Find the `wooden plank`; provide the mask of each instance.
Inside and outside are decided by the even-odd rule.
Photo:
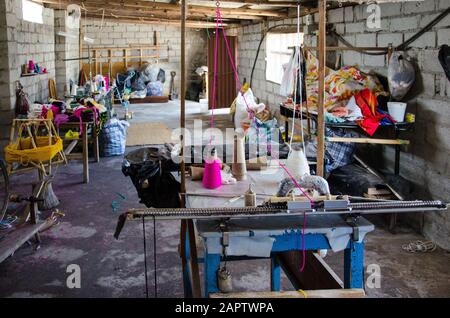
[[[179,13],[182,8],[182,4],[172,4],[159,2],[141,1],[136,0],[127,2],[120,0],[107,1],[103,6],[95,0],[34,0],[34,1],[46,4],[57,9],[62,5],[66,6],[70,3],[74,3],[80,5],[82,5],[87,8],[93,8],[97,10],[100,8],[121,10],[126,11],[126,10],[147,11],[151,13],[159,12],[170,13]],[[235,8],[221,8],[222,14],[224,17],[228,14],[232,14],[269,17],[283,18],[287,17],[287,12],[278,10],[247,9]],[[189,5],[189,13],[208,14],[214,13],[216,7],[214,6]],[[185,13],[185,17],[187,17],[187,10]]]
[[[225,298],[229,299],[238,298],[361,298],[365,297],[365,293],[363,289],[327,289],[323,290],[315,290],[293,291],[269,292],[246,292],[224,293],[216,293],[210,294],[210,298]]]
[[[65,150],[64,148],[64,153],[66,156],[71,154],[71,153],[75,147],[78,143],[79,140],[77,139],[74,140],[72,140],[68,146],[67,146]]]
[[[186,4],[186,0],[182,0],[181,3],[181,72],[180,105],[180,127],[183,132],[185,127],[186,117],[185,111],[186,95],[186,12],[187,9]],[[183,194],[186,192],[186,187],[185,183],[186,179],[185,172],[186,172],[184,158],[184,154],[185,142],[184,138],[181,138],[181,151],[180,155],[181,157],[180,170],[181,178],[180,193]],[[185,202],[182,202],[182,207],[185,207]],[[184,201],[186,197],[182,196],[182,201]]]
[[[326,46],[326,51],[374,51],[379,52],[379,51],[383,52],[383,51],[387,52],[388,51],[388,47],[350,47],[328,46],[327,48]],[[306,46],[305,49],[318,51],[319,47]]]
[[[293,201],[292,198],[293,197],[279,197],[273,196],[269,198],[269,199],[271,203],[282,203],[290,201]],[[303,202],[309,201],[309,199],[304,196],[295,196],[295,200],[294,201],[298,201]],[[313,199],[318,201],[327,200],[328,200],[328,197],[326,196],[314,196]],[[332,195],[330,199],[332,200],[336,200],[338,196],[336,195]]]
[[[116,51],[122,51],[126,49],[137,50],[141,49],[144,50],[158,50],[164,47],[168,47],[168,45],[167,44],[149,45],[138,45],[134,44],[136,45],[132,45],[124,47],[94,47],[90,49],[100,51],[107,51],[105,52],[111,51],[115,52]],[[85,48],[82,50],[86,51],[89,49]]]
[[[306,251],[306,264],[303,272],[299,272],[302,260],[302,255],[301,251],[288,251],[290,252],[279,253],[280,264],[293,285],[295,289],[336,289],[343,288],[343,282],[331,268],[326,263],[319,255],[310,251]]]
[[[25,243],[29,240],[35,235],[45,226],[46,222],[40,222],[36,224],[27,223],[19,227],[10,233],[5,236],[0,242],[0,263],[10,256]]]
[[[408,140],[396,139],[383,139],[369,138],[339,137],[327,137],[326,140],[330,142],[349,143],[355,143],[374,144],[395,145],[409,145],[410,141]]]
[[[167,96],[147,96],[143,98],[131,98],[130,101],[131,104],[137,104],[156,103],[166,103],[169,101],[169,97]]]
[[[83,124],[82,132],[83,154],[82,152],[83,160],[83,179],[84,183],[89,183],[89,169],[88,150],[88,126],[87,124]]]
[[[317,175],[324,177],[325,142],[325,125],[324,114],[325,82],[326,60],[326,0],[319,0],[318,3],[319,9],[319,33],[318,38],[319,58],[318,99],[318,115],[317,140],[318,144],[317,151]]]

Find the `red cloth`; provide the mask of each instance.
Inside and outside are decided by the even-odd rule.
[[[365,132],[371,136],[374,134],[380,124],[380,121],[385,118],[389,118],[392,122],[396,122],[388,115],[379,113],[377,109],[378,104],[377,99],[374,93],[368,89],[364,89],[355,95],[355,100],[357,104],[360,108],[364,119],[356,121],[357,123]]]

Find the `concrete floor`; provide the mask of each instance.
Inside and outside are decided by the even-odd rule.
[[[100,162],[90,164],[91,183],[82,185],[82,165],[78,162],[71,162],[68,166],[59,168],[53,187],[61,202],[60,209],[66,213],[61,224],[42,234],[42,247],[36,251],[26,244],[10,258],[0,264],[0,297],[145,297],[145,291],[142,222],[127,222],[120,239],[116,241],[113,236],[118,214],[132,207],[139,207],[136,191],[129,178],[124,177],[121,172],[122,157],[102,158]],[[412,254],[402,251],[401,246],[406,243],[425,238],[400,225],[398,234],[394,235],[386,231],[383,220],[375,217],[376,230],[366,236],[365,265],[378,264],[381,269],[381,287],[377,289],[365,289],[369,297],[450,297],[449,253],[440,249],[426,254]],[[179,221],[157,222],[156,230],[157,240],[157,261],[158,297],[183,297],[183,291],[180,259],[177,252],[179,229]],[[248,290],[260,291],[269,289],[269,260],[259,260],[246,263],[238,262],[230,265],[233,275],[235,289],[239,291]],[[134,121],[162,121],[172,128],[178,127],[178,105],[174,104],[130,106],[135,113]],[[154,296],[153,265],[153,224],[149,221],[146,225],[150,296]],[[81,267],[81,289],[66,288],[67,268],[72,263]],[[12,192],[27,194],[30,187],[30,175],[12,176]],[[343,252],[329,255],[324,260],[342,277]],[[188,103],[187,111],[188,124],[199,115],[196,103]],[[120,201],[119,193],[127,198],[120,202],[120,212],[113,212],[111,201]],[[287,279],[283,276],[282,289],[293,289]],[[225,125],[227,121],[227,115],[219,119]]]

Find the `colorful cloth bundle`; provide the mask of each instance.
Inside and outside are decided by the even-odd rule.
[[[358,68],[351,66],[346,66],[336,71],[326,67],[325,88],[325,93],[324,108],[329,109],[333,107],[345,106],[351,97],[355,95],[362,90],[367,88],[373,92],[377,96],[380,94],[387,95],[377,77],[361,72]],[[318,59],[308,51],[305,51],[306,67],[306,78],[305,76],[308,108],[313,109],[317,107],[318,97]]]
[[[362,114],[364,118],[356,121],[361,128],[368,134],[371,136],[374,134],[380,124],[387,123],[395,123],[395,120],[388,114],[378,109],[377,110],[378,103],[377,99],[374,93],[368,89],[364,89],[355,96],[356,104],[360,107]]]

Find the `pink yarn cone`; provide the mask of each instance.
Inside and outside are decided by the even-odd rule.
[[[206,161],[205,164],[204,169],[204,173],[202,181],[203,186],[208,189],[215,189],[220,187],[222,183],[220,161],[218,160],[214,160],[211,162]]]

